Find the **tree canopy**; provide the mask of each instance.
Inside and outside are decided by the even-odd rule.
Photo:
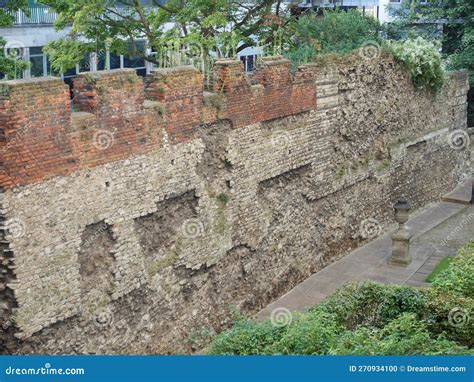
[[[227,57],[255,44],[255,40],[271,43],[272,37],[284,22],[286,9],[282,1],[266,0],[251,2],[244,0],[170,0],[165,2],[153,0],[147,5],[137,0],[121,0],[117,1],[103,0],[43,0],[43,3],[53,8],[60,15],[54,27],[61,29],[72,27],[67,38],[49,43],[47,50],[55,69],[61,71],[74,66],[87,52],[102,52],[106,50],[119,54],[124,54],[145,59],[155,64],[162,64],[164,53],[171,51],[183,51],[192,55],[202,55],[206,58],[212,50],[219,57]],[[147,49],[142,49],[138,41],[143,39],[147,40]]]
[[[22,51],[21,47],[15,46],[11,46],[0,36],[0,74],[2,74],[8,78],[16,78],[20,75],[22,71],[28,67],[28,63],[22,59]],[[7,0],[4,7],[0,8],[0,27],[7,27],[13,24],[14,18],[11,13],[15,11],[27,9],[27,0]]]

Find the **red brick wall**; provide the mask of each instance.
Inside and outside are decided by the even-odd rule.
[[[73,88],[74,104],[77,111],[89,113],[94,116],[80,113],[73,115],[73,130],[70,135],[76,155],[82,167],[88,167],[126,158],[131,155],[143,153],[152,148],[157,143],[152,141],[147,133],[145,121],[143,78],[138,77],[134,69],[123,69],[119,70],[103,71],[84,74],[75,79]]]
[[[213,85],[214,94],[204,93],[202,75],[193,67],[185,67],[159,70],[148,77],[146,90],[141,78],[131,69],[104,71],[82,74],[74,81],[73,94],[74,113],[72,114],[68,88],[60,79],[53,78],[7,81],[0,86],[0,189],[37,182],[53,176],[67,174],[81,168],[91,167],[154,150],[161,145],[161,131],[165,130],[171,143],[183,142],[193,138],[196,131],[204,124],[214,123],[219,119],[229,119],[235,128],[316,108],[316,89],[314,83],[313,66],[299,68],[293,81],[290,76],[289,61],[277,57],[266,59],[262,68],[253,75],[253,85],[245,73],[241,61],[217,61],[213,76]]]
[[[203,121],[203,113],[204,109],[203,98],[203,78],[200,72],[192,66],[181,67],[168,69],[164,69],[155,72],[149,76],[146,94],[148,99],[160,102],[163,112],[163,125],[172,143],[187,141],[187,139],[191,139],[195,130]]]
[[[292,81],[290,74],[290,61],[279,57],[269,57],[263,59],[263,67],[255,72],[252,79],[253,85],[244,73],[243,64],[239,61],[221,61],[216,63],[213,85],[216,93],[223,93],[225,97],[219,117],[232,120],[234,128],[286,116],[316,108],[316,88],[314,84],[314,66],[299,67]]]
[[[60,79],[50,78],[41,78],[30,81],[18,80],[6,82],[0,85],[0,169],[0,189],[10,188],[16,185],[36,182],[51,176],[69,173],[79,168],[68,135],[71,128],[71,113],[68,87]]]

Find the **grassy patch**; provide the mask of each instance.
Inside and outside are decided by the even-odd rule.
[[[453,258],[454,257],[446,257],[441,260],[441,261],[435,268],[427,277],[424,281],[431,283],[437,275],[446,269],[447,269]]]

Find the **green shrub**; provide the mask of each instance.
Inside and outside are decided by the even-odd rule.
[[[350,329],[355,328],[361,325],[368,326],[372,326],[381,328],[393,319],[406,312],[413,313],[421,316],[426,306],[426,302],[425,297],[421,291],[407,286],[384,285],[373,282],[367,281],[357,284],[350,284],[339,290],[319,305],[316,305],[313,309],[323,309],[336,315],[339,323]]]
[[[437,290],[444,291],[449,291],[466,296],[474,296],[474,240],[473,240],[461,249],[456,257],[451,262],[449,266],[435,277],[432,283]]]
[[[416,88],[424,88],[433,90],[437,90],[443,85],[445,78],[445,73],[439,48],[435,43],[424,39],[420,36],[415,39],[409,39],[403,42],[389,42],[388,45],[396,59],[404,64],[407,68],[411,75],[412,82]]]
[[[384,285],[368,281],[356,284],[346,285],[320,304],[313,307],[305,313],[294,314],[292,322],[284,327],[273,326],[270,320],[259,322],[248,320],[239,320],[233,328],[218,335],[212,345],[211,354],[344,354],[361,355],[365,354],[392,355],[427,354],[474,354],[474,318],[473,267],[474,241],[464,247],[446,269],[435,277],[433,288],[421,289],[404,286]]]
[[[226,331],[218,335],[214,340],[211,346],[209,354],[234,355],[266,354],[266,347],[281,339],[286,327],[276,327],[269,321],[258,322],[244,319],[236,322],[231,330]]]
[[[469,347],[474,347],[474,298],[471,296],[464,296],[451,292],[440,291],[433,288],[433,289],[425,291],[428,303],[425,315],[425,319],[428,325],[429,330],[434,334],[445,334],[447,338]]]
[[[280,339],[266,349],[267,353],[276,354],[298,354],[302,355],[321,354],[326,354],[333,343],[338,337],[341,328],[337,323],[336,316],[320,311],[314,311],[299,315],[288,327],[286,331]]]
[[[428,355],[445,354],[468,354],[469,350],[467,348],[447,339],[442,335],[433,338],[428,330],[427,325],[424,321],[420,321],[415,314],[405,313],[389,323],[382,329],[371,329],[364,327],[358,329],[354,331],[348,331],[344,332],[339,340],[329,352],[334,355],[407,355],[424,354]]]
[[[293,38],[290,41],[289,48],[285,54],[292,62],[294,67],[303,63],[307,63],[320,54],[333,53],[344,54],[360,47],[369,42],[377,44],[380,41],[379,34],[381,27],[379,23],[375,18],[366,15],[356,10],[350,10],[346,12],[337,10],[325,10],[324,15],[317,15],[313,13],[309,13],[298,18],[294,24]]]

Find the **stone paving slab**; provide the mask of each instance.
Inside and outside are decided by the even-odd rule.
[[[431,285],[425,282],[426,277],[445,256],[454,256],[458,249],[474,236],[474,206],[465,204],[441,201],[413,217],[406,224],[408,231],[413,234],[410,250],[412,261],[408,267],[402,267],[386,263],[391,255],[391,243],[390,234],[386,234],[353,251],[346,256],[309,277],[286,294],[270,304],[256,315],[256,319],[264,319],[269,317],[274,309],[283,307],[293,311],[302,311],[323,300],[346,283],[368,279],[388,284],[404,284],[421,287],[426,287]],[[452,236],[451,240],[445,240],[448,235]],[[471,184],[466,181],[464,190],[468,189],[466,184]]]

